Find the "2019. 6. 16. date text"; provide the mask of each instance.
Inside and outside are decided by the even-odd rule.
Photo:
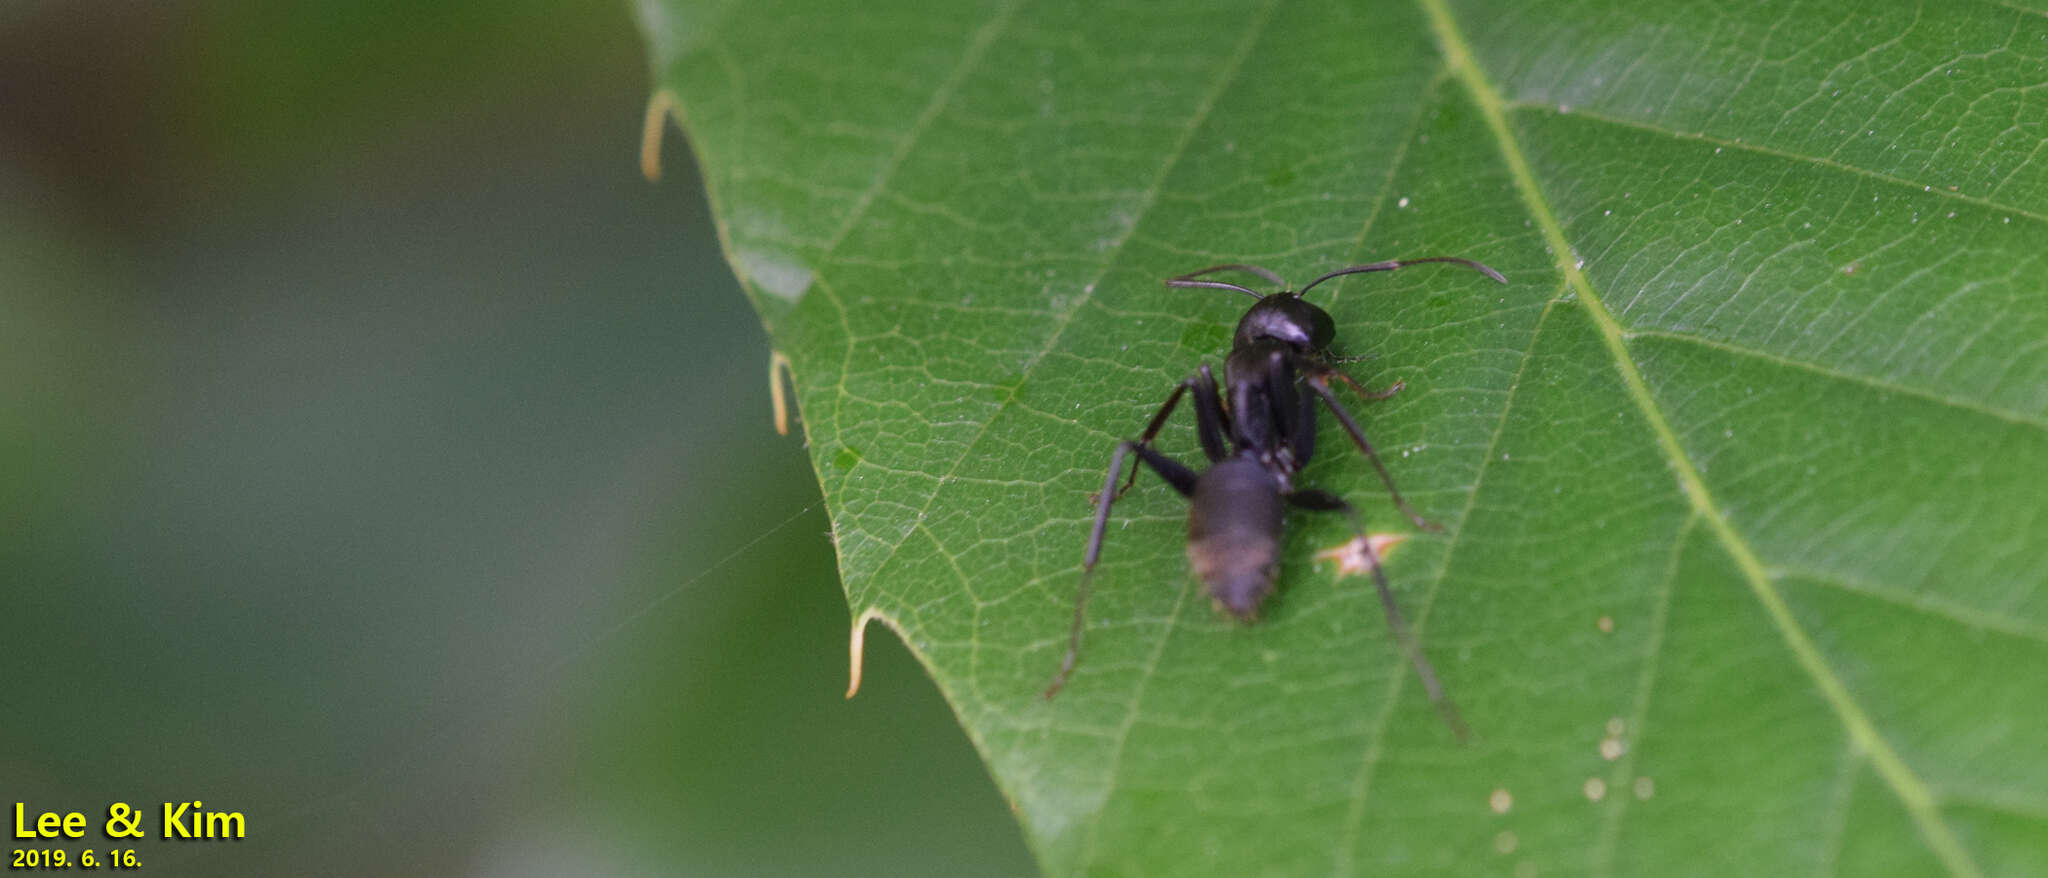
[[[75,857],[63,848],[18,848],[13,850],[9,868],[13,870],[58,870],[73,869],[95,870],[103,867],[112,870],[137,869],[142,864],[135,849],[110,849],[103,852],[87,849],[79,852]]]

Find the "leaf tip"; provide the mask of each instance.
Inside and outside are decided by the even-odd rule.
[[[901,634],[900,629],[879,608],[869,607],[856,616],[852,623],[849,644],[849,684],[844,698],[851,699],[857,694],[862,682],[864,659],[865,631],[869,623],[879,619]]]
[[[793,388],[794,380],[791,362],[787,355],[778,350],[771,350],[769,369],[769,376],[774,427],[778,435],[788,436],[789,409],[782,380],[782,376],[788,376]]]
[[[651,96],[644,115],[639,157],[641,173],[651,183],[660,181],[662,174],[660,154],[667,119],[676,106],[675,95],[666,89],[659,89]]]

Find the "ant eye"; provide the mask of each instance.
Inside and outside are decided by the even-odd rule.
[[[1327,312],[1317,309],[1313,317],[1312,347],[1318,350],[1324,349],[1334,342],[1335,332],[1334,321]]]

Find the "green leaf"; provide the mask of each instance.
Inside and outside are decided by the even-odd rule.
[[[852,608],[897,628],[933,673],[1052,874],[2048,874],[2048,264],[2048,15],[2020,4],[1331,3],[643,1],[659,87],[672,94],[707,178],[730,257],[792,369]],[[1162,287],[1159,279],[1219,262],[1261,262],[1297,280],[1357,261],[1437,255],[1482,259],[1508,275],[1506,288],[1446,265],[1347,278],[1325,297],[1360,380],[1407,391],[1358,411],[1407,495],[1446,530],[1412,536],[1387,569],[1474,736],[1461,745],[1432,712],[1388,633],[1370,586],[1309,560],[1348,535],[1338,517],[1293,514],[1280,593],[1254,627],[1221,618],[1186,572],[1182,500],[1150,475],[1114,510],[1079,670],[1058,700],[1037,697],[1061,658],[1095,491],[1116,439],[1135,435],[1177,380],[1225,353],[1242,297]],[[1328,418],[1306,481],[1353,498],[1380,532],[1412,531]],[[1161,436],[1163,451],[1199,460],[1185,412]]]

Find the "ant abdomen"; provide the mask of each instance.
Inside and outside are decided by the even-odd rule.
[[[1253,457],[1237,457],[1215,464],[1196,484],[1189,512],[1187,554],[1193,572],[1204,582],[1219,607],[1238,619],[1250,621],[1272,589],[1285,519],[1285,500],[1273,474]]]

